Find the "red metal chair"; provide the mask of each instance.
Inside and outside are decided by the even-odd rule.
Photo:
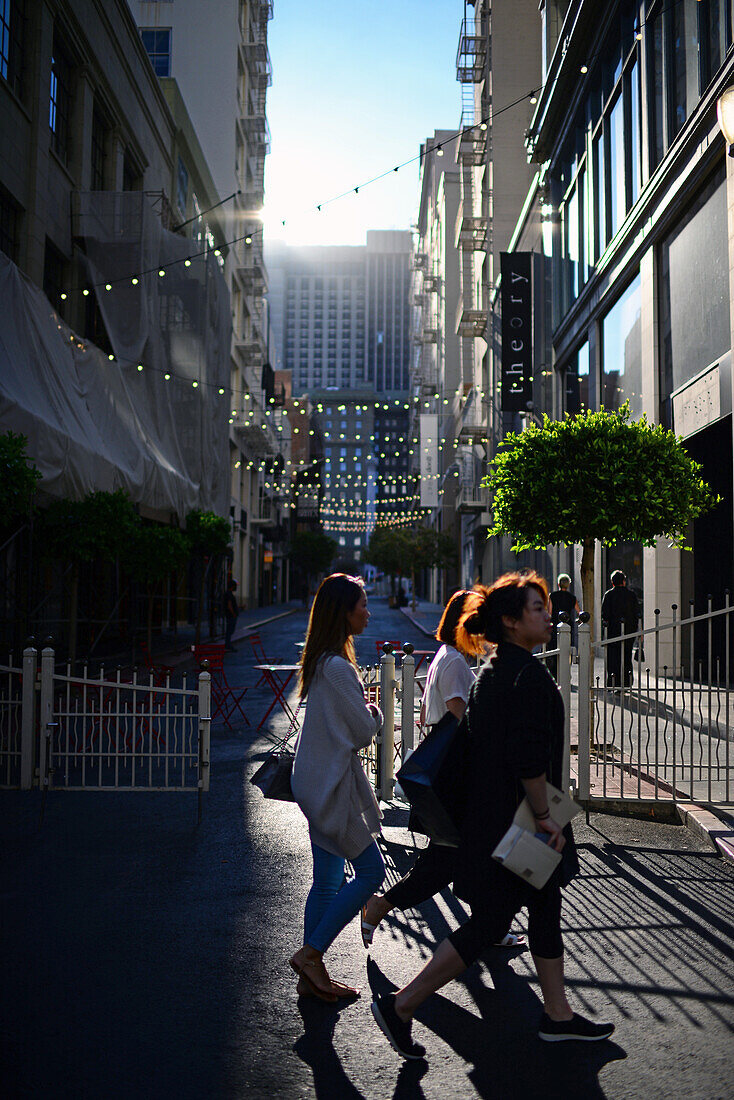
[[[266,664],[271,662],[266,653],[260,635],[257,633],[247,635],[247,639],[251,644],[255,660],[255,664]],[[255,686],[256,689],[268,682],[264,673],[263,673]]]
[[[153,675],[156,686],[164,686],[167,677],[170,677],[174,672],[173,667],[153,661],[151,654],[146,641],[139,640],[138,645],[142,653],[145,666]]]
[[[251,725],[242,704],[249,687],[235,686],[229,686],[224,666],[225,643],[203,643],[191,647],[197,664],[201,665],[204,660],[208,661],[211,678],[211,718],[221,717],[222,721],[228,728],[233,729],[230,719],[238,711],[247,726]]]

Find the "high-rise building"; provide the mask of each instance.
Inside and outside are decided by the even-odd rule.
[[[368,231],[366,246],[317,246],[297,248],[274,242],[266,247],[270,286],[269,299],[277,365],[292,371],[294,396],[308,397],[324,447],[322,515],[324,529],[338,538],[342,559],[360,562],[373,527],[382,522],[398,522],[409,515],[413,489],[408,470],[408,385],[410,342],[410,265],[412,239],[410,231]]]
[[[261,213],[264,196],[264,161],[270,145],[265,101],[272,74],[267,43],[268,23],[273,13],[273,0],[218,0],[214,6],[196,0],[177,0],[173,3],[130,0],[143,42],[159,77],[175,76],[201,141],[224,206],[230,251],[225,270],[230,290],[232,314],[230,453],[231,499],[234,551],[233,573],[239,581],[243,601],[256,604],[283,597],[284,568],[272,568],[282,560],[284,523],[283,502],[270,495],[272,467],[281,463],[288,465],[288,424],[268,385],[268,323],[264,300],[268,278],[263,259]]]

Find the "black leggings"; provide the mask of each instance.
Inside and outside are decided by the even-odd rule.
[[[472,908],[470,919],[449,935],[448,939],[468,967],[474,962],[493,944],[501,940],[515,915],[525,903],[528,911],[528,940],[531,953],[541,958],[554,959],[563,955],[563,942],[560,923],[561,911],[561,887],[554,884],[549,884],[539,891],[535,891],[529,902],[519,901],[517,894],[513,891],[503,895],[499,889],[489,908]]]
[[[438,845],[431,841],[427,847],[420,853],[411,869],[402,879],[386,892],[385,897],[393,907],[403,910],[416,907],[440,892],[453,881],[455,871],[456,849]]]

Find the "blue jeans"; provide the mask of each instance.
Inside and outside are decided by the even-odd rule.
[[[377,844],[373,841],[359,856],[350,861],[354,871],[354,878],[342,886],[346,860],[319,847],[312,840],[313,864],[313,883],[306,902],[304,921],[304,943],[323,953],[358,912],[367,900],[381,885],[385,876],[385,865]]]

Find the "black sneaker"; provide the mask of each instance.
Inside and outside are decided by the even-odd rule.
[[[596,1041],[609,1038],[615,1029],[614,1024],[610,1023],[596,1024],[576,1014],[569,1021],[553,1021],[545,1012],[542,1017],[539,1033],[541,1039],[550,1042],[570,1040],[589,1041]]]
[[[404,1022],[398,1016],[395,1010],[395,994],[388,994],[377,998],[372,1002],[371,1009],[376,1021],[395,1051],[406,1059],[419,1060],[425,1058],[425,1048],[414,1041],[411,1036],[412,1021]]]

